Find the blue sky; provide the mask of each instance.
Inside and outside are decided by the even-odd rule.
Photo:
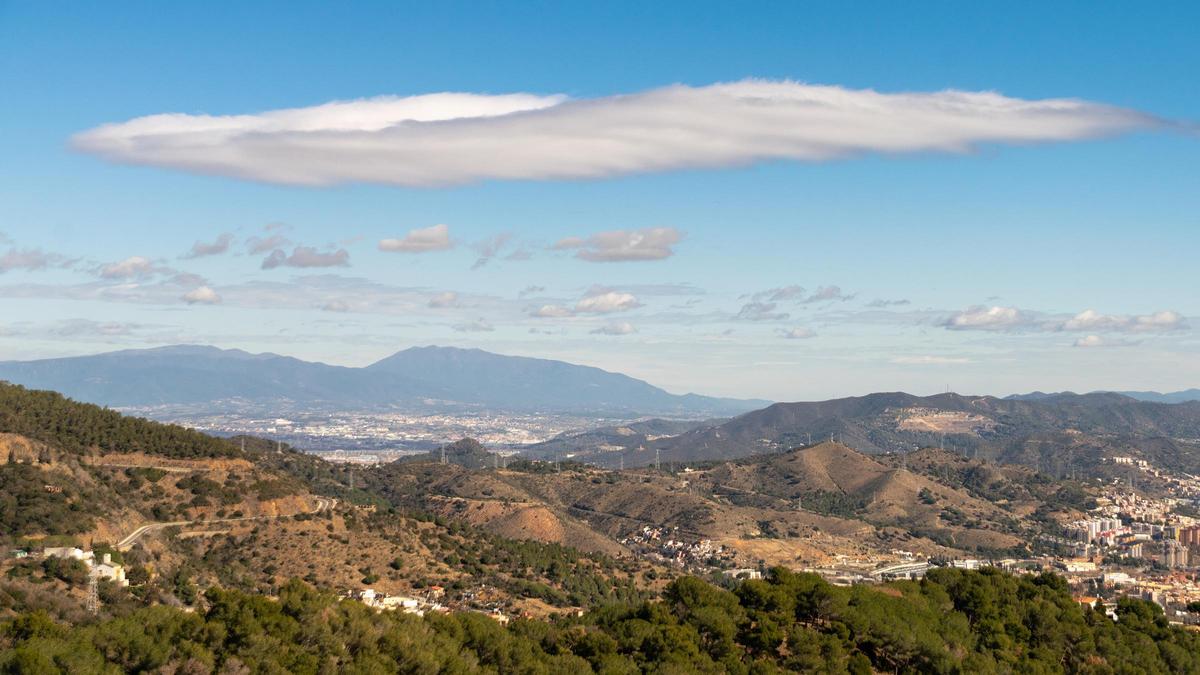
[[[0,359],[38,358],[180,342],[202,342],[357,366],[417,343],[457,345],[592,364],[642,377],[667,389],[790,400],[890,390],[1007,393],[1037,389],[1176,389],[1200,385],[1200,276],[1195,272],[1200,206],[1200,93],[1192,83],[1200,69],[1200,7],[1164,2],[1151,11],[1109,3],[899,5],[894,3],[740,6],[723,3],[488,4],[160,3],[0,3],[0,269]],[[500,105],[502,94],[528,94],[517,112],[464,125],[429,123],[394,143],[371,130],[305,151],[292,128],[195,148],[195,134],[131,145],[138,117],[180,112],[188,135],[205,116],[251,115],[382,96],[409,97],[444,92],[471,93],[477,105]],[[945,151],[944,91],[995,92],[1016,103],[1077,98],[1069,129],[1034,127],[1026,112],[968,110],[971,128],[988,127],[965,151]],[[803,110],[781,107],[782,122],[748,123],[748,77],[770,84],[766,97],[813,94],[815,84],[881,111],[859,126],[847,107],[831,103],[833,147],[857,149],[818,161],[812,154],[826,139]],[[380,242],[440,225],[447,235],[425,252],[381,250]],[[651,130],[622,155],[597,152],[632,122]],[[188,259],[193,244],[227,241],[227,251]],[[774,137],[804,146],[784,157],[771,155]],[[102,138],[78,136],[106,124],[124,125]],[[251,255],[249,247],[276,234],[280,244]],[[273,250],[297,265],[262,266]],[[712,84],[734,83],[731,105]],[[910,111],[905,91],[932,103]],[[321,125],[363,109],[320,114]],[[297,181],[313,172],[327,178],[320,186]],[[1033,141],[1005,137],[1014,124]],[[879,152],[916,138],[913,149]],[[733,146],[733,159],[711,159]]]

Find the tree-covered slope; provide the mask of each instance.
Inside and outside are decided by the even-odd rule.
[[[228,442],[180,426],[163,424],[121,414],[99,406],[74,401],[54,392],[33,390],[17,385],[0,382],[0,433],[11,433],[40,441],[65,451],[77,454],[98,453],[142,453],[174,458],[232,457],[240,455],[240,450]]]
[[[767,580],[744,582],[729,592],[689,576],[671,583],[662,600],[600,608],[581,616],[548,621],[516,620],[506,627],[479,613],[430,614],[423,618],[393,612],[376,613],[353,601],[340,601],[296,581],[282,589],[278,600],[211,588],[199,613],[189,613],[163,606],[140,609],[125,617],[76,628],[56,623],[43,614],[25,614],[0,626],[0,671],[50,673],[152,672],[561,673],[778,673],[783,672],[896,673],[1200,673],[1200,636],[1169,625],[1156,606],[1140,600],[1121,600],[1118,622],[1075,602],[1059,576],[1014,577],[993,571],[935,570],[924,581],[844,588],[831,586],[817,577],[775,569]]]

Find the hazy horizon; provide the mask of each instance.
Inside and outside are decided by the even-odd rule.
[[[883,389],[849,393],[835,397],[802,399],[798,398],[775,398],[753,394],[739,395],[730,395],[731,398],[767,400],[777,402],[813,402],[841,398],[863,396],[875,393],[899,392],[923,396],[929,396],[944,393],[952,393],[964,396],[990,396],[1001,398],[1008,396],[1036,393],[1065,393],[1146,392],[1168,394],[1177,390],[1138,389],[1127,387],[1106,387],[1084,390],[1060,389],[1040,389],[1036,387],[1018,391],[997,392],[948,389],[925,391],[913,391],[902,389]],[[282,357],[301,358],[295,354],[283,352],[255,352],[243,349],[212,344],[195,343],[191,344],[166,344],[141,347],[121,348],[85,353],[46,357],[50,359],[93,356],[124,351],[134,351],[183,347],[210,347],[226,351],[241,351],[256,355],[273,355]],[[435,348],[480,349],[498,355],[536,358],[547,358],[535,354],[501,353],[479,347],[451,347],[434,344],[413,344],[395,349],[364,361],[335,362],[316,359],[300,359],[311,362],[354,368],[364,368],[398,352],[410,349]],[[634,374],[589,363],[569,361],[562,359],[550,359],[582,366],[596,367],[606,371],[635,377],[672,394],[696,394],[708,396],[725,396],[705,391],[676,389],[667,384],[647,380]],[[1177,391],[1191,390],[1198,387],[1186,387]],[[21,361],[45,360],[36,358]]]

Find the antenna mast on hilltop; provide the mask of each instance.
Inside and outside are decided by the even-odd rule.
[[[244,455],[245,451],[245,436],[242,436],[241,441],[241,451]]]
[[[624,469],[624,456],[622,453],[619,457],[619,471],[623,471]]]
[[[444,465],[448,463],[447,462],[445,446],[443,445],[440,449],[441,456],[440,457],[440,463]]]
[[[661,471],[660,453],[660,449],[656,447],[655,452],[655,471]]]

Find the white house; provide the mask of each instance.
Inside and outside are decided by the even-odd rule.
[[[90,551],[85,551],[76,547],[48,547],[43,550],[44,557],[48,558],[52,557],[79,560],[90,566],[94,558],[94,553]]]

